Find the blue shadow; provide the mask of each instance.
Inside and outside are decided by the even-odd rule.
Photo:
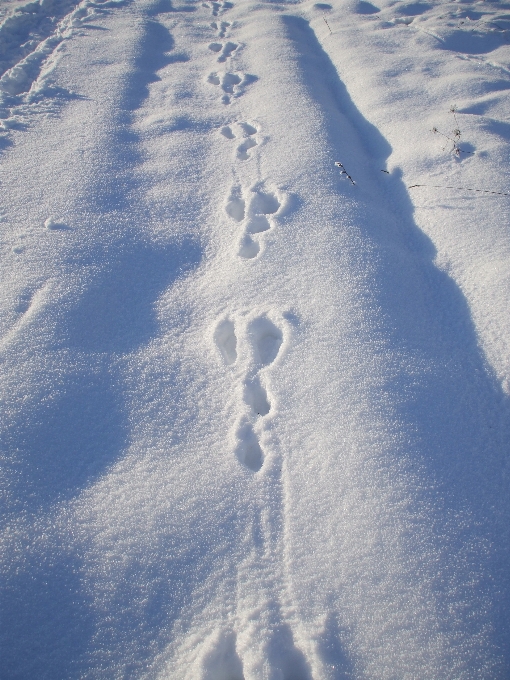
[[[88,352],[108,352],[122,354],[136,350],[139,346],[148,342],[157,332],[158,328],[154,305],[159,296],[179,278],[196,266],[202,259],[202,250],[197,241],[190,238],[157,249],[146,243],[133,243],[116,248],[88,288],[75,308],[66,316],[61,334],[67,337],[66,345]]]
[[[387,455],[422,482],[420,486],[409,488],[410,512],[418,517],[424,507],[428,508],[434,543],[447,554],[442,577],[435,582],[435,596],[445,611],[460,600],[475,603],[485,599],[489,604],[487,617],[493,628],[489,654],[506,668],[502,677],[510,676],[510,585],[508,463],[510,456],[510,400],[497,383],[480,349],[468,303],[456,283],[434,265],[435,246],[414,222],[414,209],[407,189],[398,172],[388,175],[380,172],[392,149],[377,129],[364,119],[353,103],[334,66],[306,21],[287,15],[282,20],[293,46],[301,76],[312,100],[320,101],[328,130],[332,161],[341,160],[358,181],[357,187],[339,184],[339,191],[358,200],[360,222],[352,227],[366,244],[368,252],[377,252],[377,265],[367,273],[380,325],[373,340],[393,374],[373,401],[383,415],[387,409],[388,422],[396,422],[406,444],[395,444],[395,450]],[[477,634],[480,621],[468,611],[462,622],[464,634]],[[454,635],[446,614],[443,620],[446,635]],[[466,518],[459,531],[455,518]],[[457,582],[457,592],[452,597],[451,582]]]
[[[36,514],[48,510],[53,502],[70,499],[95,480],[114,462],[127,443],[127,432],[122,411],[122,402],[104,371],[84,370],[66,375],[64,383],[54,387],[31,413],[29,419],[22,416],[7,430],[2,433],[1,446],[4,452],[2,477],[5,487],[2,491],[3,514],[20,513]]]
[[[46,553],[32,558],[29,571],[24,564],[18,572],[5,580],[0,589],[1,608],[0,625],[0,655],[1,659],[0,678],[4,680],[67,680],[84,677],[77,663],[84,653],[94,631],[94,623],[90,612],[88,600],[83,596],[79,575],[80,563],[75,557]]]

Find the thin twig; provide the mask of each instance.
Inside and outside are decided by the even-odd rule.
[[[436,188],[450,189],[476,192],[485,193],[504,196],[510,196],[510,191],[509,193],[478,189],[474,188],[460,187],[449,186],[439,185],[416,184],[408,187],[408,189],[419,187]]]
[[[324,15],[323,18],[329,30],[331,35],[333,34],[328,22],[327,21]]]
[[[474,153],[460,148],[457,141],[460,137],[460,130],[456,129],[453,132],[455,138],[452,138],[438,130],[437,127],[433,127],[432,130],[433,133],[439,134],[444,137],[448,140],[452,142],[453,146],[451,151],[457,156],[461,153],[465,153],[474,155]],[[446,147],[447,146],[443,147],[443,152]]]
[[[345,175],[351,182],[354,186],[356,184],[352,177],[348,174],[343,165],[341,162],[335,162],[335,166],[339,167],[341,169],[340,172],[341,175]]]
[[[457,105],[452,105],[450,108],[450,112],[453,114],[457,128],[458,129],[454,132],[458,132],[458,136],[460,136],[460,132],[459,127],[460,127],[458,123],[457,116],[456,118]]]

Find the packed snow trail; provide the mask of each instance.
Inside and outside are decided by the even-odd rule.
[[[506,380],[505,288],[481,290],[472,253],[477,250],[459,230],[449,275],[444,265],[445,234],[413,204],[402,175],[416,167],[397,138],[407,114],[394,111],[403,87],[399,80],[394,101],[384,97],[385,84],[365,95],[362,84],[397,63],[380,48],[356,57],[354,46],[377,43],[376,8],[365,2],[338,5],[209,2],[178,5],[144,0],[136,3],[81,3],[89,18],[69,27],[56,52],[46,53],[28,89],[6,93],[3,158],[2,347],[2,675],[7,678],[173,678],[200,680],[322,680],[352,678],[505,678],[509,670],[508,448],[510,417]],[[499,238],[497,254],[506,263],[508,231]],[[25,58],[7,47],[11,72]],[[406,20],[427,10],[416,4],[402,13]],[[356,184],[343,179],[334,161],[341,162]],[[484,306],[489,297],[499,302],[491,316]],[[30,20],[43,31],[48,13]],[[381,10],[402,17],[401,5]],[[491,216],[482,206],[476,219]]]

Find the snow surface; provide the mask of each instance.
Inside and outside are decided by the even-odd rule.
[[[487,2],[329,0],[314,1],[44,0],[0,3],[1,355],[1,679],[343,680],[502,679],[510,677],[509,441],[510,437],[510,4]]]

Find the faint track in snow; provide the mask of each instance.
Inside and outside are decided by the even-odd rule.
[[[101,17],[108,8],[122,6],[126,0],[106,0],[102,2],[91,0],[83,0],[77,3],[62,0],[61,2],[44,4],[30,3],[19,9],[2,22],[0,28],[0,129],[7,130],[19,124],[17,119],[9,120],[10,112],[9,108],[23,100],[23,95],[28,103],[48,92],[48,82],[51,73],[59,59],[61,44],[78,30],[95,18]]]

